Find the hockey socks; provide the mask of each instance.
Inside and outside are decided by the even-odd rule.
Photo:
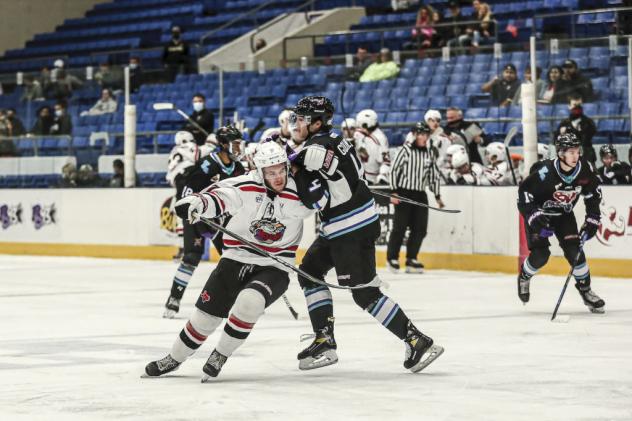
[[[407,334],[407,325],[409,320],[396,302],[383,294],[380,298],[367,307],[367,311],[379,322],[399,338],[401,339],[405,339]]]
[[[214,332],[217,327],[221,324],[222,319],[218,317],[207,314],[196,308],[192,316],[180,333],[173,345],[170,355],[177,361],[181,363],[193,354],[204,342],[209,335]]]
[[[181,262],[177,270],[172,283],[172,286],[170,295],[177,299],[181,299],[196,268],[196,266],[182,262]]]
[[[303,289],[312,326],[315,332],[325,327],[329,318],[333,317],[333,303],[331,291],[325,286],[317,286],[319,287],[309,289],[305,288]]]

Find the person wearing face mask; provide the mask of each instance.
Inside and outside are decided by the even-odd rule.
[[[212,133],[214,128],[214,115],[205,105],[205,96],[200,93],[196,93],[193,97],[192,102],[193,112],[190,116],[190,118],[208,133]],[[187,122],[182,129],[188,131],[194,135],[196,143],[201,146],[205,144],[207,134],[190,122]]]
[[[143,83],[143,70],[141,66],[140,58],[135,56],[131,56],[128,66],[130,70],[130,88],[132,92],[138,92],[139,88]]]
[[[52,126],[50,128],[50,135],[72,135],[72,124],[71,117],[68,115],[65,104],[62,102],[57,102],[54,107],[54,118]]]
[[[569,118],[562,120],[555,134],[555,138],[559,135],[570,131],[574,131],[576,135],[580,138],[583,150],[583,157],[594,166],[596,161],[596,154],[593,148],[592,139],[597,132],[597,128],[595,122],[584,114],[582,105],[583,103],[581,96],[576,95],[570,97],[569,107],[570,113]]]
[[[178,26],[174,26],[171,31],[172,37],[168,44],[164,47],[163,54],[163,63],[170,80],[173,81],[177,74],[186,74],[189,61],[189,46],[181,40],[181,31]]]

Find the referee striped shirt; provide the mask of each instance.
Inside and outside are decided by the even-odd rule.
[[[440,197],[440,177],[436,166],[434,153],[426,148],[419,148],[414,146],[410,143],[405,143],[399,150],[391,166],[390,179],[391,189],[396,190],[400,189],[416,191],[424,191],[427,186],[432,191],[436,197]]]

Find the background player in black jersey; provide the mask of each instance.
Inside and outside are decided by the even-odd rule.
[[[302,270],[321,280],[329,270],[335,268],[339,285],[354,286],[369,283],[377,277],[375,266],[375,241],[380,233],[380,225],[373,197],[363,176],[363,169],[353,145],[332,131],[333,105],[327,97],[314,96],[304,98],[299,101],[292,116],[295,133],[304,133],[306,137],[305,145],[295,160],[297,190],[300,198],[307,207],[317,209],[321,218],[320,234],[307,251],[300,266]],[[405,356],[404,367],[414,372],[419,371],[436,359],[444,349],[434,344],[431,338],[421,333],[393,300],[383,294],[377,286],[367,288],[352,290],[353,300],[405,343]],[[304,292],[315,337],[313,343],[298,354],[299,368],[305,370],[326,366],[337,362],[332,295],[328,287],[318,285],[299,275],[299,282]]]
[[[616,148],[610,144],[606,144],[601,146],[599,151],[600,159],[603,165],[596,171],[601,184],[611,185],[632,184],[632,177],[630,165],[622,161],[618,161],[618,156]]]
[[[572,273],[576,281],[576,286],[585,304],[592,312],[603,313],[605,302],[592,291],[590,273],[584,252],[580,250],[583,243],[595,235],[599,227],[601,192],[598,179],[590,163],[581,158],[581,141],[574,133],[568,132],[557,136],[555,142],[557,158],[540,161],[533,165],[528,176],[519,186],[518,208],[526,221],[525,228],[530,254],[524,262],[518,278],[518,294],[523,303],[528,302],[530,297],[529,289],[531,277],[547,263],[550,253],[549,236],[556,236],[568,262],[572,264],[578,253],[581,253]],[[586,209],[586,216],[579,234],[573,210],[581,194],[584,198]]]
[[[215,133],[216,139],[219,144],[218,150],[201,159],[175,178],[176,191],[176,201],[194,193],[199,193],[216,181],[245,174],[245,169],[238,159],[241,134],[238,129],[231,126],[226,126],[218,129]],[[177,215],[183,219],[183,235],[184,251],[181,262],[173,279],[170,294],[165,305],[164,318],[173,318],[179,310],[180,302],[190,279],[199,263],[204,252],[204,237],[213,238],[213,242],[220,255],[222,250],[221,235],[210,231],[207,225],[201,223],[191,224],[187,219],[187,215]]]

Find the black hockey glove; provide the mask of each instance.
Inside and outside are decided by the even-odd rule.
[[[582,226],[581,231],[583,232],[582,239],[584,242],[589,240],[596,235],[600,224],[600,216],[596,215],[592,215],[588,214],[585,218],[584,224]]]
[[[550,223],[550,217],[545,214],[541,209],[538,209],[527,217],[527,222],[532,231],[538,234],[539,237],[543,238],[547,238],[553,235],[554,232],[549,225]]]

